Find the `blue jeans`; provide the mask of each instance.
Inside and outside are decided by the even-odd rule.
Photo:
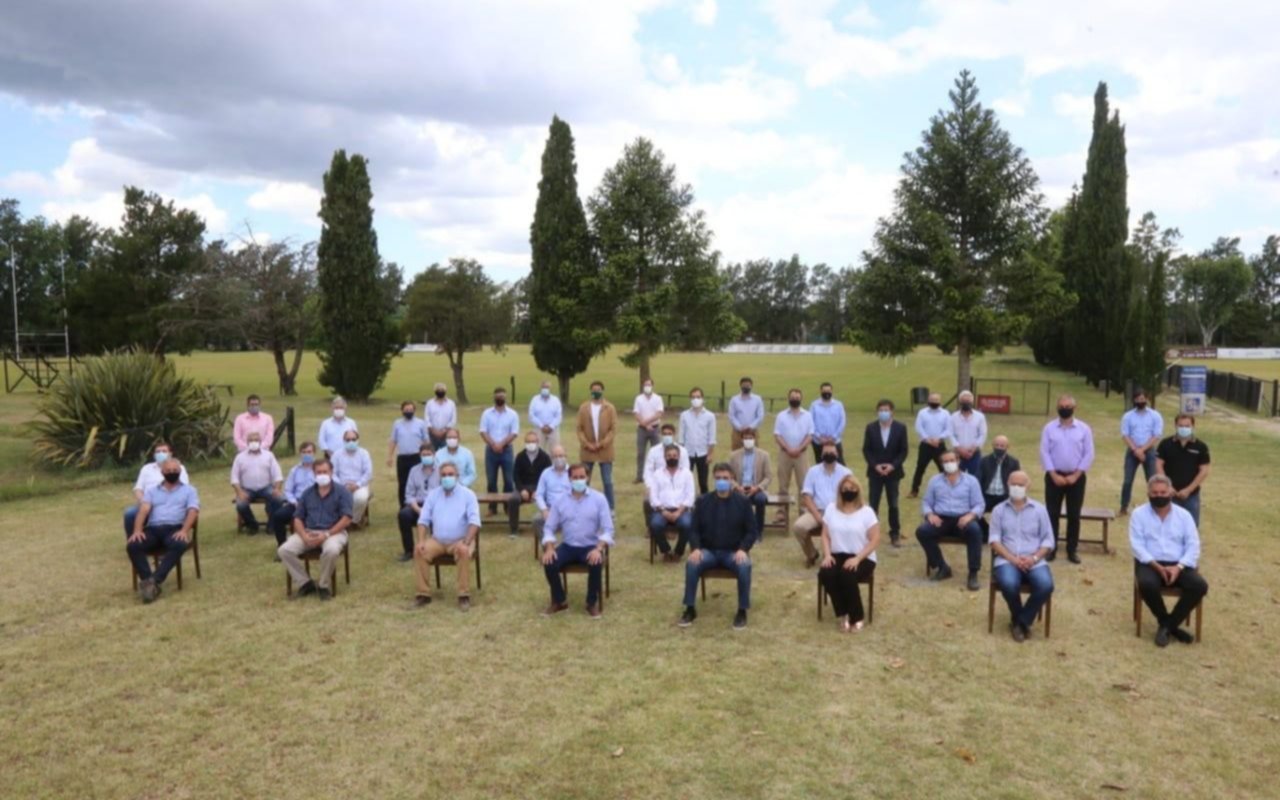
[[[994,579],[1009,608],[1012,621],[1029,630],[1044,604],[1055,589],[1051,573],[1048,565],[1038,566],[1024,574],[1015,565],[1005,562],[994,568]],[[1021,597],[1020,588],[1024,581],[1030,585],[1031,592],[1024,606]]]
[[[599,462],[602,479],[602,490],[606,498],[608,504],[611,511],[615,508],[614,492],[614,488],[612,476],[612,462]],[[585,462],[584,465],[587,471],[588,482],[592,479],[595,463],[593,462]]]
[[[1200,491],[1198,490],[1185,499],[1181,499],[1175,498],[1173,502],[1178,505],[1187,510],[1192,516],[1198,529],[1200,525]]]
[[[241,489],[247,496],[247,500],[235,502],[236,512],[243,523],[251,532],[256,532],[260,526],[252,509],[252,501],[260,498],[266,501],[266,513],[269,523],[281,501],[274,498],[272,486],[268,486],[258,489]]]
[[[980,449],[976,449],[970,458],[959,458],[959,464],[961,471],[967,473],[980,480],[980,473],[982,454]]]
[[[182,525],[149,525],[144,528],[145,539],[138,542],[127,542],[126,547],[127,553],[140,580],[153,579],[157,585],[162,584],[168,574],[178,562],[189,544],[178,540],[175,535],[181,529]],[[166,552],[161,560],[157,569],[153,575],[148,552],[162,545]]]
[[[672,551],[666,537],[665,530],[670,523],[660,512],[654,510],[649,521],[649,531],[655,542],[659,551],[664,554]],[[682,556],[692,529],[692,515],[691,510],[687,510],[678,517],[674,524],[678,532],[678,537],[675,552],[676,556]]]
[[[723,568],[736,573],[738,589],[738,607],[742,610],[750,609],[750,594],[752,565],[749,557],[740,565],[735,562],[734,551],[720,550],[703,550],[699,563],[686,562],[686,573],[684,603],[686,607],[695,606],[699,579],[704,571],[716,568]]]
[[[490,447],[486,446],[485,451],[485,468],[487,483],[487,492],[492,493],[497,492],[497,474],[500,468],[503,476],[503,492],[508,493],[513,492],[514,462],[514,453],[511,445],[507,445],[501,453],[495,453]]]
[[[1138,467],[1140,463],[1131,450],[1125,449],[1124,474],[1120,498],[1120,504],[1122,508],[1128,508],[1132,497],[1132,485]],[[1145,478],[1149,480],[1156,471],[1156,456],[1155,447],[1145,452],[1145,456],[1141,464]]]
[[[292,522],[296,509],[295,505],[286,501],[279,502],[271,515],[268,527],[275,537],[278,545],[283,545],[292,531]]]
[[[552,563],[544,566],[545,574],[550,587],[552,600],[555,604],[563,604],[567,600],[561,576],[562,567],[581,563],[589,568],[586,600],[588,607],[599,601],[602,583],[603,559],[597,565],[590,565],[587,560],[588,555],[597,548],[593,546],[577,547],[562,543],[555,548],[556,560]]]
[[[927,519],[917,528],[916,536],[925,552],[929,569],[947,567],[938,539],[945,536],[960,536],[966,540],[969,573],[976,573],[980,570],[982,557],[983,535],[981,527],[976,518],[961,530],[958,525],[958,517],[940,515],[943,524],[935,528]]]

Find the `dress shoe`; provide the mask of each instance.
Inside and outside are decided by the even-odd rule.
[[[1011,636],[1015,642],[1022,643],[1026,641],[1026,633],[1020,624],[1016,623],[1011,623],[1010,628]]]
[[[1070,563],[1077,564],[1082,564],[1081,559],[1077,553],[1073,552],[1068,552],[1068,559]]]
[[[552,602],[542,611],[542,616],[548,617],[566,610],[569,608],[568,603],[558,603]]]
[[[678,627],[689,627],[696,620],[697,614],[695,607],[691,606],[687,606],[681,616],[678,622]]]
[[[471,601],[470,597],[465,595],[459,597],[457,601],[459,611],[464,612],[469,612],[471,605]]]
[[[317,591],[317,587],[314,581],[308,581],[300,587],[298,589],[293,596],[292,599],[300,599],[316,592]]]
[[[1190,632],[1180,627],[1170,629],[1170,635],[1179,642],[1186,644],[1190,644],[1194,643],[1194,637]]]
[[[159,594],[158,588],[153,579],[146,579],[140,583],[139,591],[142,601],[147,604],[153,602]]]
[[[598,602],[587,606],[587,613],[592,620],[598,620],[602,618],[603,613]]]
[[[414,601],[414,608],[420,608],[429,605],[432,601],[431,596],[421,595],[416,595]]]
[[[1162,648],[1167,647],[1170,641],[1170,633],[1168,629],[1162,626],[1157,629],[1154,639],[1156,646]]]
[[[980,587],[978,577],[978,573],[972,571],[968,576],[966,586],[969,591],[978,591]]]
[[[326,588],[319,588],[317,593],[320,600],[323,601],[328,601],[332,599],[333,595],[331,590]]]
[[[943,565],[934,572],[932,576],[932,580],[939,581],[950,579],[953,575],[951,568],[947,565]]]

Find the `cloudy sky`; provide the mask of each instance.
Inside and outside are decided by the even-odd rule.
[[[474,256],[505,281],[525,274],[540,155],[552,113],[570,121],[576,138],[584,200],[629,139],[651,136],[693,186],[726,259],[787,256],[842,265],[856,262],[877,217],[887,213],[902,153],[913,146],[961,68],[974,71],[986,101],[1033,160],[1051,203],[1060,204],[1083,172],[1094,87],[1105,79],[1128,130],[1131,220],[1147,209],[1183,231],[1185,249],[1201,249],[1219,235],[1241,235],[1249,251],[1280,228],[1280,53],[1280,4],[1269,0],[1074,0],[926,0],[914,3],[817,0],[381,0],[220,0],[7,0],[0,8],[0,196],[18,197],[25,212],[61,219],[76,212],[115,225],[125,183],[153,189],[202,214],[216,237],[252,229],[273,239],[316,237],[320,179],[335,147],[370,157],[381,251],[413,272],[449,256]]]

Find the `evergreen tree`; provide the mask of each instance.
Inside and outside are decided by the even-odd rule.
[[[365,400],[381,385],[393,358],[403,346],[399,330],[387,310],[387,289],[378,253],[376,233],[373,228],[372,192],[365,158],[357,154],[348,157],[344,150],[337,150],[324,177],[324,194],[319,215],[323,223],[317,253],[317,281],[320,294],[320,316],[323,346],[319,354],[322,366],[318,382],[351,400]]]

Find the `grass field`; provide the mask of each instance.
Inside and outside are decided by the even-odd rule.
[[[1180,363],[1187,364],[1201,365],[1220,372],[1233,372],[1239,375],[1245,375],[1259,378],[1268,381],[1280,379],[1280,361],[1274,360],[1248,359],[1205,359],[1203,360],[1185,360]]]
[[[381,464],[399,399],[420,399],[449,372],[442,356],[412,355],[399,359],[377,401],[352,408],[377,467],[372,528],[352,536],[352,581],[333,603],[287,602],[269,536],[237,537],[224,466],[198,468],[203,576],[144,608],[131,593],[119,519],[133,476],[73,477],[37,472],[25,461],[34,394],[0,398],[0,486],[26,482],[49,495],[4,501],[0,554],[0,773],[5,797],[748,797],[1273,797],[1280,741],[1275,515],[1278,429],[1256,419],[1211,411],[1199,426],[1216,464],[1205,494],[1203,568],[1210,583],[1203,644],[1159,649],[1134,637],[1131,616],[1132,565],[1123,523],[1112,527],[1113,555],[1082,546],[1083,566],[1057,561],[1052,638],[1016,646],[1003,631],[1008,616],[998,600],[996,635],[986,633],[986,593],[925,583],[919,546],[880,550],[875,623],[854,637],[814,618],[814,579],[790,536],[771,530],[757,550],[751,626],[732,633],[733,585],[716,581],[693,629],[676,629],[684,570],[647,563],[629,426],[620,434],[617,467],[619,539],[605,619],[593,624],[582,612],[583,578],[571,580],[569,614],[542,620],[548,590],[526,537],[511,542],[496,520],[483,540],[484,586],[468,616],[444,602],[413,611],[411,568],[395,562],[394,475]],[[924,350],[899,367],[843,348],[835,357],[664,355],[653,365],[658,390],[683,393],[695,382],[711,393],[749,373],[768,397],[831,379],[859,432],[880,395],[905,405],[911,385],[952,386],[955,360]],[[1014,351],[980,361],[977,376],[1053,381],[1052,392],[1074,391],[1099,445],[1086,504],[1115,506],[1121,477],[1120,404]],[[261,353],[180,358],[181,367],[200,380],[235,383],[235,411],[253,390],[279,415],[270,359]],[[467,378],[474,402],[514,374],[522,416],[538,378],[525,349],[468,356]],[[992,430],[1010,435],[1014,453],[1032,466],[1043,414],[992,419]],[[327,407],[309,358],[295,404],[309,439]],[[629,409],[636,379],[611,356],[592,365],[618,407]],[[475,445],[479,406],[464,412],[464,443]],[[586,379],[573,384],[575,402],[585,395]],[[450,569],[440,599],[452,599]],[[906,505],[904,527],[919,513]]]

